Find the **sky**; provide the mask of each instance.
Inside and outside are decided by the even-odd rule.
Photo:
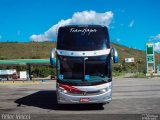
[[[159,0],[0,0],[0,42],[27,42],[34,41],[38,42],[45,41],[56,41],[57,29],[61,26],[71,24],[100,24],[108,26],[111,41],[128,47],[143,50],[145,50],[145,43],[149,41],[153,42],[155,46],[155,51],[160,51],[160,6],[159,8],[160,2]]]

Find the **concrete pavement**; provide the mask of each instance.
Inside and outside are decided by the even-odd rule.
[[[6,85],[0,85],[0,113],[15,114],[19,113],[22,114],[28,114],[32,116],[32,118],[36,118],[40,119],[45,118],[46,115],[54,117],[57,116],[56,119],[62,119],[64,118],[69,119],[69,118],[73,119],[77,118],[81,119],[83,115],[88,117],[92,119],[96,118],[96,115],[105,119],[108,115],[108,119],[116,119],[115,117],[119,115],[119,119],[125,118],[136,119],[142,119],[142,115],[158,115],[158,118],[155,120],[160,119],[160,78],[153,78],[149,79],[143,78],[114,78],[113,81],[113,97],[112,102],[103,106],[103,108],[96,105],[58,105],[56,102],[56,95],[55,88],[56,84],[55,81],[51,81],[41,82],[37,84],[28,84]],[[48,116],[46,119],[50,119]]]

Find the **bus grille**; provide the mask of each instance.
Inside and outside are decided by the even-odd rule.
[[[96,95],[102,94],[102,92],[100,91],[87,91],[85,92],[67,92],[68,95],[77,96],[83,96]]]

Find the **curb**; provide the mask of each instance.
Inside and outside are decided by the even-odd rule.
[[[19,85],[32,84],[39,84],[43,82],[40,81],[0,81],[0,85]]]

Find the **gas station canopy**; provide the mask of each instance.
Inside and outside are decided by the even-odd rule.
[[[50,60],[48,59],[14,59],[10,60],[0,60],[0,65],[21,65],[34,64],[40,64],[49,65],[50,64]]]

